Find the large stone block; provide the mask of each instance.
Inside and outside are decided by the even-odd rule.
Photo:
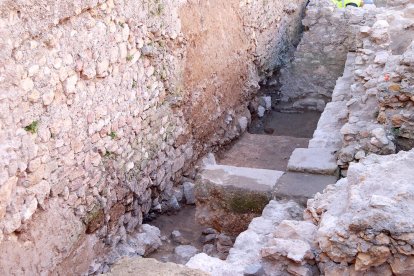
[[[331,149],[321,148],[296,148],[293,152],[289,160],[288,165],[288,171],[301,172],[312,173],[316,174],[335,175],[338,173],[338,167],[336,161],[335,155],[333,154]]]
[[[154,259],[137,257],[126,257],[121,259],[112,267],[110,272],[103,275],[112,276],[131,276],[135,275],[156,276],[162,275],[177,276],[181,275],[194,276],[205,276],[210,275],[199,270],[186,267],[182,265],[178,265],[173,263],[165,263],[159,262]]]
[[[207,165],[199,175],[196,184],[196,205],[197,207],[196,218],[200,223],[211,226],[220,231],[232,234],[237,234],[245,230],[252,219],[260,215],[263,209],[271,199],[271,192],[278,179],[282,176],[283,172],[279,171],[238,167],[222,165]]]
[[[307,200],[313,197],[316,193],[321,192],[329,185],[337,182],[337,176],[311,174],[305,173],[287,172],[280,178],[277,183],[273,194],[276,199],[287,199],[292,200],[306,207]]]

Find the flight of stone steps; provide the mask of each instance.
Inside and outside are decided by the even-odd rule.
[[[323,190],[327,185],[336,183],[339,177],[339,172],[335,154],[341,147],[341,137],[340,130],[347,118],[347,109],[346,105],[352,80],[352,69],[354,65],[355,55],[349,52],[343,75],[337,81],[332,97],[332,102],[328,103],[320,118],[312,139],[281,136],[257,135],[246,133],[232,148],[219,158],[218,165],[212,157],[210,162],[206,162],[199,176],[203,183],[215,186],[230,186],[241,191],[246,190],[247,194],[255,191],[269,195],[270,203],[266,205],[261,216],[253,219],[247,229],[239,235],[226,261],[211,257],[203,253],[195,255],[187,265],[193,268],[198,268],[215,275],[261,275],[260,249],[274,229],[283,219],[301,219],[301,211],[306,205],[307,200]],[[213,205],[218,206],[216,201]],[[236,223],[231,221],[230,225]]]
[[[207,165],[201,173],[201,177],[219,185],[230,185],[243,187],[250,190],[260,186],[261,190],[264,184],[275,199],[292,199],[304,206],[308,198],[312,198],[315,193],[320,192],[329,184],[334,184],[339,176],[335,153],[341,148],[342,139],[340,131],[348,116],[346,104],[349,99],[349,92],[352,79],[352,70],[355,60],[355,54],[349,52],[343,75],[338,79],[332,95],[332,101],[327,104],[320,118],[312,139],[283,136],[260,135],[247,133],[229,150],[220,157],[218,163]]]

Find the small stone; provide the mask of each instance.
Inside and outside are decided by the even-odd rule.
[[[314,256],[310,246],[307,242],[301,240],[295,239],[282,239],[276,238],[272,240],[272,246],[268,247],[261,248],[261,257],[269,259],[277,259],[282,256],[288,259],[298,263],[302,262],[306,259],[310,259],[314,258]]]
[[[266,109],[262,106],[259,106],[257,112],[257,113],[259,117],[263,117],[265,113]]]
[[[389,142],[384,129],[380,127],[371,131],[372,135],[379,141],[380,145],[385,145],[389,144]]]
[[[173,232],[172,230],[171,236],[173,240],[174,241],[181,238],[182,236],[181,232],[178,230],[174,230]]]
[[[244,132],[247,128],[248,124],[248,120],[247,117],[240,117],[238,120],[239,125],[242,132]]]
[[[264,107],[265,107],[266,110],[270,110],[271,108],[271,96],[265,96],[261,97],[261,103],[260,105]]]
[[[126,58],[128,53],[127,49],[127,45],[126,43],[122,43],[120,44],[119,45],[119,51],[120,57],[121,59],[125,59]]]
[[[362,26],[360,29],[360,33],[363,34],[368,35],[371,31],[371,27],[367,26]]]
[[[34,84],[31,78],[26,78],[21,81],[21,88],[27,92],[32,90],[34,88]]]
[[[232,246],[233,244],[233,243],[232,239],[228,236],[222,233],[219,236],[218,234],[217,240],[218,238],[218,243],[222,244],[220,245],[228,246]]]
[[[22,222],[25,222],[29,220],[32,216],[36,210],[38,205],[37,199],[34,196],[29,202],[25,204],[22,214]]]
[[[76,92],[76,84],[78,80],[78,78],[76,74],[67,78],[64,85],[64,89],[67,95],[68,94],[72,94]]]
[[[393,125],[395,127],[400,127],[402,125],[403,121],[403,116],[399,114],[396,114],[391,117],[392,126]]]
[[[385,64],[387,61],[389,57],[389,53],[385,51],[380,51],[382,52],[378,52],[375,57],[374,62],[378,64]]]
[[[156,51],[154,47],[147,45],[145,46],[143,46],[141,50],[142,54],[142,55],[150,57],[154,56],[156,53]]]
[[[145,73],[147,77],[149,77],[153,75],[155,71],[155,68],[152,66],[148,67],[148,68]]]
[[[216,249],[214,245],[215,244],[205,244],[203,247],[203,253],[208,254],[206,255],[212,256],[215,252],[216,254]]]
[[[259,276],[264,274],[264,270],[261,264],[259,263],[253,263],[255,264],[250,264],[247,266],[245,268],[243,272],[245,276]]]
[[[14,176],[10,178],[4,183],[0,186],[0,219],[2,219],[6,213],[6,208],[11,201],[12,200],[11,198],[12,192],[17,184],[18,178]]]
[[[41,181],[41,182],[33,186],[28,189],[30,192],[34,193],[37,199],[38,203],[42,205],[44,201],[44,200],[50,193],[51,187],[48,181],[44,180]]]
[[[62,64],[62,59],[60,58],[56,58],[53,62],[53,66],[56,70],[57,69],[61,68]]]
[[[38,101],[40,97],[40,92],[38,90],[34,89],[28,96],[28,99],[29,101],[34,103]]]
[[[200,241],[204,244],[210,243],[214,243],[215,239],[216,241],[217,235],[215,234],[207,234],[209,235],[204,235],[200,237]]]
[[[184,264],[189,261],[189,259],[195,255],[199,252],[199,250],[193,246],[189,245],[179,245],[181,246],[177,246],[174,250],[174,257],[176,262],[180,264]]]
[[[180,186],[176,187],[173,188],[173,192],[175,197],[178,202],[181,202],[183,199],[184,198],[183,187],[181,184]]]
[[[32,65],[29,69],[28,72],[28,76],[30,77],[34,76],[38,72],[40,68],[39,65],[35,64],[36,65]]]
[[[213,228],[207,228],[203,230],[202,233],[202,234],[207,235],[212,234],[216,234],[217,236],[218,232],[218,231]]]
[[[175,211],[180,210],[180,204],[178,202],[177,198],[174,196],[172,196],[168,201],[168,205],[169,209],[175,210],[177,210]]]
[[[231,248],[231,246],[223,245],[221,243],[217,243],[216,245],[218,253],[222,253],[220,254],[220,258],[225,259],[226,256],[229,252]]]
[[[49,91],[44,94],[43,95],[42,97],[43,103],[46,107],[47,106],[51,104],[53,102],[54,98],[55,95],[53,90],[49,90]]]
[[[397,92],[401,90],[401,86],[399,84],[395,84],[395,83],[390,85],[389,84],[388,89],[393,92]]]
[[[99,61],[97,65],[96,72],[98,77],[104,77],[108,76],[109,60],[107,59],[105,59],[100,62]]]
[[[190,242],[182,236],[181,232],[179,230],[175,230],[171,233],[171,237],[173,241],[174,242],[178,244],[185,245],[191,244],[190,243]]]
[[[366,156],[365,152],[361,150],[362,151],[359,151],[356,153],[354,158],[357,160],[359,160],[365,157]]]
[[[21,218],[20,213],[16,213],[6,218],[4,222],[4,228],[3,230],[5,234],[10,234],[17,230],[21,225]]]
[[[126,172],[130,172],[129,171],[134,168],[134,163],[133,162],[129,162],[127,163],[125,168]]]
[[[186,182],[184,183],[183,184],[183,190],[186,201],[186,204],[193,205],[191,204],[195,204],[196,199],[195,198],[195,194],[194,190],[195,184],[194,184],[190,182]]]
[[[97,73],[96,70],[96,69],[93,63],[88,63],[84,65],[82,71],[82,78],[87,79],[91,79],[95,77]]]

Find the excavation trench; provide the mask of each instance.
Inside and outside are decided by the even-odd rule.
[[[412,96],[406,89],[412,78],[406,67],[411,67],[412,11],[366,8],[335,9],[330,0],[253,1],[247,0],[76,1],[73,5],[58,0],[42,1],[23,0],[3,2],[0,22],[2,36],[0,74],[0,151],[0,275],[53,274],[70,275],[97,274],[108,271],[111,265],[124,256],[144,256],[183,264],[194,252],[203,252],[224,259],[238,234],[246,229],[251,222],[280,223],[276,215],[283,214],[290,219],[298,218],[309,198],[337,180],[339,168],[345,173],[350,163],[371,153],[388,154],[413,147]],[[210,152],[215,152],[215,160],[202,158]],[[382,71],[390,68],[403,76]],[[408,0],[391,1],[408,4]]]
[[[276,110],[277,106],[268,110],[263,117],[254,118],[247,132],[241,137],[217,152],[215,154],[217,164],[239,167],[243,167],[272,170],[286,171],[289,158],[294,149],[307,147],[315,129],[321,112],[313,111],[308,111],[284,113]],[[197,206],[192,204],[188,205],[184,196],[180,203],[182,209],[168,214],[162,214],[151,220],[143,222],[160,228],[162,245],[155,251],[147,255],[148,258],[154,258],[162,262],[174,262],[180,264],[185,264],[193,254],[203,252],[211,256],[225,260],[229,251],[239,232],[246,230],[249,220],[235,231],[220,231],[221,220],[226,221],[228,217],[214,218],[218,220],[216,230],[213,224],[207,222],[207,225],[201,224],[197,218]],[[259,216],[262,209],[254,216]]]
[[[187,263],[191,257],[198,253],[205,253],[210,256],[225,260],[238,235],[247,229],[253,218],[261,216],[263,210],[271,200],[296,202],[289,212],[292,218],[299,217],[308,199],[338,179],[338,169],[333,151],[323,146],[310,145],[325,105],[330,101],[336,79],[343,73],[347,56],[348,44],[343,47],[333,56],[323,51],[345,40],[332,35],[322,40],[317,36],[318,32],[326,32],[324,25],[318,25],[310,31],[306,32],[296,52],[291,52],[290,62],[285,63],[273,76],[261,81],[261,87],[253,101],[249,103],[250,118],[243,117],[237,121],[246,131],[240,138],[227,140],[219,150],[214,153],[215,158],[209,158],[196,166],[196,170],[185,178],[173,189],[172,198],[167,203],[154,200],[149,214],[144,217],[144,226],[139,232],[138,236],[128,238],[119,244],[104,268],[96,271],[107,271],[112,263],[121,256],[135,256],[136,252],[135,248],[145,248],[138,254],[148,258],[154,258],[162,262]],[[162,204],[168,204],[170,210],[166,213],[158,214],[164,208]],[[228,115],[227,124],[236,120]],[[311,13],[315,18],[319,19],[315,13]],[[339,133],[339,128],[333,131]],[[310,45],[317,45],[310,49]]]
[[[378,34],[360,27],[375,22],[376,13],[374,9],[337,11],[323,7],[312,6],[310,14],[304,21],[310,28],[298,48],[294,60],[281,70],[280,85],[271,78],[266,81],[270,86],[263,86],[257,97],[249,106],[252,117],[246,132],[200,162],[191,178],[184,179],[174,191],[176,211],[148,217],[143,222],[160,228],[156,245],[149,250],[145,257],[154,258],[162,262],[173,262],[219,275],[271,275],[275,272],[284,272],[296,275],[330,275],[333,270],[348,271],[349,267],[358,271],[365,271],[358,258],[344,268],[331,255],[330,239],[317,243],[316,233],[327,204],[335,209],[331,217],[337,215],[335,207],[343,202],[318,202],[323,196],[344,193],[355,178],[336,180],[346,175],[349,163],[363,159],[366,153],[390,154],[398,150],[398,139],[394,139],[378,126],[379,114],[372,116],[370,110],[361,115],[359,109],[351,107],[361,98],[358,89],[358,76],[365,70],[356,70],[365,66],[357,47],[372,47],[367,41],[369,34],[387,47],[388,36],[378,37],[386,32],[384,27]],[[355,114],[370,127],[373,135],[368,149],[363,147],[368,134],[361,131],[357,137],[349,125],[358,123]],[[390,251],[385,247],[386,257],[380,261],[383,267],[378,268],[374,262],[370,264],[376,272],[391,270],[385,260],[390,257]],[[368,98],[362,99],[364,109],[377,108],[378,101]],[[328,246],[325,253],[328,260],[320,260],[315,256],[324,245],[324,241]],[[376,202],[379,196],[373,195],[370,199],[370,206],[379,207],[383,202]],[[355,46],[361,32],[365,40],[363,45]],[[319,8],[329,12],[322,16],[313,10]],[[362,160],[358,168],[376,163],[369,160],[366,165]],[[348,33],[341,32],[344,25],[350,28]],[[377,22],[378,29],[387,25],[383,22]],[[330,184],[338,183],[319,195]],[[404,51],[408,40],[401,40],[403,45]],[[382,62],[377,54],[375,63]],[[351,151],[349,146],[358,143]],[[354,169],[353,174],[362,172]],[[366,55],[365,59],[375,59]],[[342,254],[341,249],[335,253]]]

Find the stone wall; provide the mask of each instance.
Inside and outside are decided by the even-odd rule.
[[[405,6],[385,9],[378,13],[378,20],[373,24],[360,28],[360,35],[363,46],[356,53],[354,79],[350,92],[350,99],[347,104],[348,114],[347,122],[341,130],[343,145],[339,155],[339,165],[346,165],[351,161],[360,159],[371,153],[384,154],[390,154],[400,150],[408,150],[414,148],[414,124],[412,116],[413,106],[413,91],[412,64],[414,31],[406,27],[414,24],[414,4]]]
[[[263,1],[175,1],[153,0],[129,1],[26,1],[1,1],[0,34],[3,38],[0,43],[0,163],[0,274],[43,274],[54,269],[56,273],[83,274],[94,256],[105,253],[108,245],[115,245],[140,225],[144,216],[171,197],[173,184],[178,183],[183,175],[192,176],[192,164],[207,150],[228,142],[244,131],[250,116],[247,107],[249,100],[255,95],[261,75],[277,64],[276,58],[284,54],[285,48],[280,41],[292,43],[297,39],[303,2],[299,0],[288,3]]]
[[[311,0],[308,5],[303,23],[305,30],[303,37],[295,53],[293,62],[281,70],[281,108],[307,109],[323,111],[326,103],[330,101],[333,89],[336,81],[342,74],[348,51],[354,51],[362,43],[356,38],[360,27],[368,22],[373,21],[375,17],[375,12],[370,9],[353,8],[339,9],[334,7],[330,0]]]
[[[359,163],[351,163],[347,177],[340,180],[334,185],[328,187],[323,194],[317,194],[314,199],[309,200],[306,212],[306,218],[316,224],[318,228],[315,237],[318,247],[314,252],[318,252],[316,259],[322,275],[352,275],[356,274],[375,275],[412,275],[414,271],[414,262],[412,246],[414,226],[412,221],[413,203],[412,167],[414,155],[414,151],[410,151],[386,156],[370,155]]]

